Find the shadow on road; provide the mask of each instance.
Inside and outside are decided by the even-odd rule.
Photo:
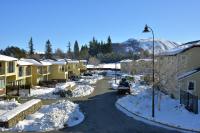
[[[114,90],[110,90],[108,85],[107,80],[101,80],[101,81],[97,83],[94,93],[90,96],[78,99],[73,100],[74,102],[79,104],[82,111],[85,115],[85,120],[80,124],[76,126],[72,127],[65,128],[59,131],[60,132],[77,133],[168,133],[172,133],[172,131],[166,130],[165,129],[149,125],[142,122],[134,119],[125,115],[125,114],[121,112],[115,107],[115,103],[116,101],[119,97]]]

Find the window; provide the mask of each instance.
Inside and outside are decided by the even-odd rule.
[[[8,73],[13,73],[14,71],[14,62],[8,62]]]
[[[0,89],[5,88],[5,83],[4,79],[0,79]]]
[[[188,89],[189,91],[193,91],[195,88],[195,83],[192,81],[191,80],[188,84]]]
[[[64,72],[65,70],[65,66],[63,65],[61,66],[59,66],[59,71]]]
[[[18,72],[19,77],[23,76],[23,67],[21,66],[19,66],[19,74]]]

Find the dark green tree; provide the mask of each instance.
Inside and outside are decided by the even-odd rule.
[[[107,44],[106,43],[107,47],[106,45],[107,53],[111,53],[112,51],[112,43],[110,35],[109,37],[108,35]]]
[[[73,55],[73,53],[71,51],[71,43],[69,42],[67,46],[68,48],[67,54],[67,58],[70,58],[71,59]]]
[[[52,59],[52,45],[50,41],[48,39],[45,46],[45,58],[48,59]]]
[[[17,48],[19,47],[12,46],[11,47],[7,47],[6,49],[1,51],[1,54],[8,55],[6,56],[11,56],[17,58],[26,58],[26,51],[23,49]]]
[[[34,54],[33,41],[31,36],[29,43],[28,42],[29,46],[29,56],[32,56]]]
[[[79,47],[77,39],[74,44],[74,55],[75,59],[78,59],[79,57]]]
[[[80,59],[89,59],[89,52],[88,54],[89,49],[87,45],[86,44],[82,46],[80,52]]]

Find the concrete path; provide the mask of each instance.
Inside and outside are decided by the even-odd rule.
[[[73,102],[80,104],[80,109],[84,112],[85,116],[85,120],[80,124],[76,126],[72,127],[65,128],[61,130],[56,132],[61,133],[59,132],[76,133],[173,133],[172,131],[157,127],[149,125],[139,121],[127,116],[123,113],[118,110],[115,106],[116,101],[119,97],[114,90],[108,88],[110,88],[110,87],[108,83],[108,79],[104,79],[97,82],[94,93],[88,97],[72,99]]]

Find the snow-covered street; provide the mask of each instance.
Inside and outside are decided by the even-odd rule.
[[[145,86],[138,84],[134,84],[133,82],[132,87],[132,95],[129,95],[121,98],[117,100],[116,104],[117,108],[118,108],[128,115],[131,112],[140,116],[147,118],[147,119],[170,125],[187,129],[196,130],[200,131],[200,126],[199,128],[200,122],[200,114],[194,114],[185,109],[181,104],[180,106],[180,101],[175,99],[173,99],[169,96],[157,91],[156,90],[155,101],[155,118],[151,118],[152,104],[152,91],[150,87],[149,86]],[[120,108],[122,107],[128,110],[129,112],[128,112]]]

